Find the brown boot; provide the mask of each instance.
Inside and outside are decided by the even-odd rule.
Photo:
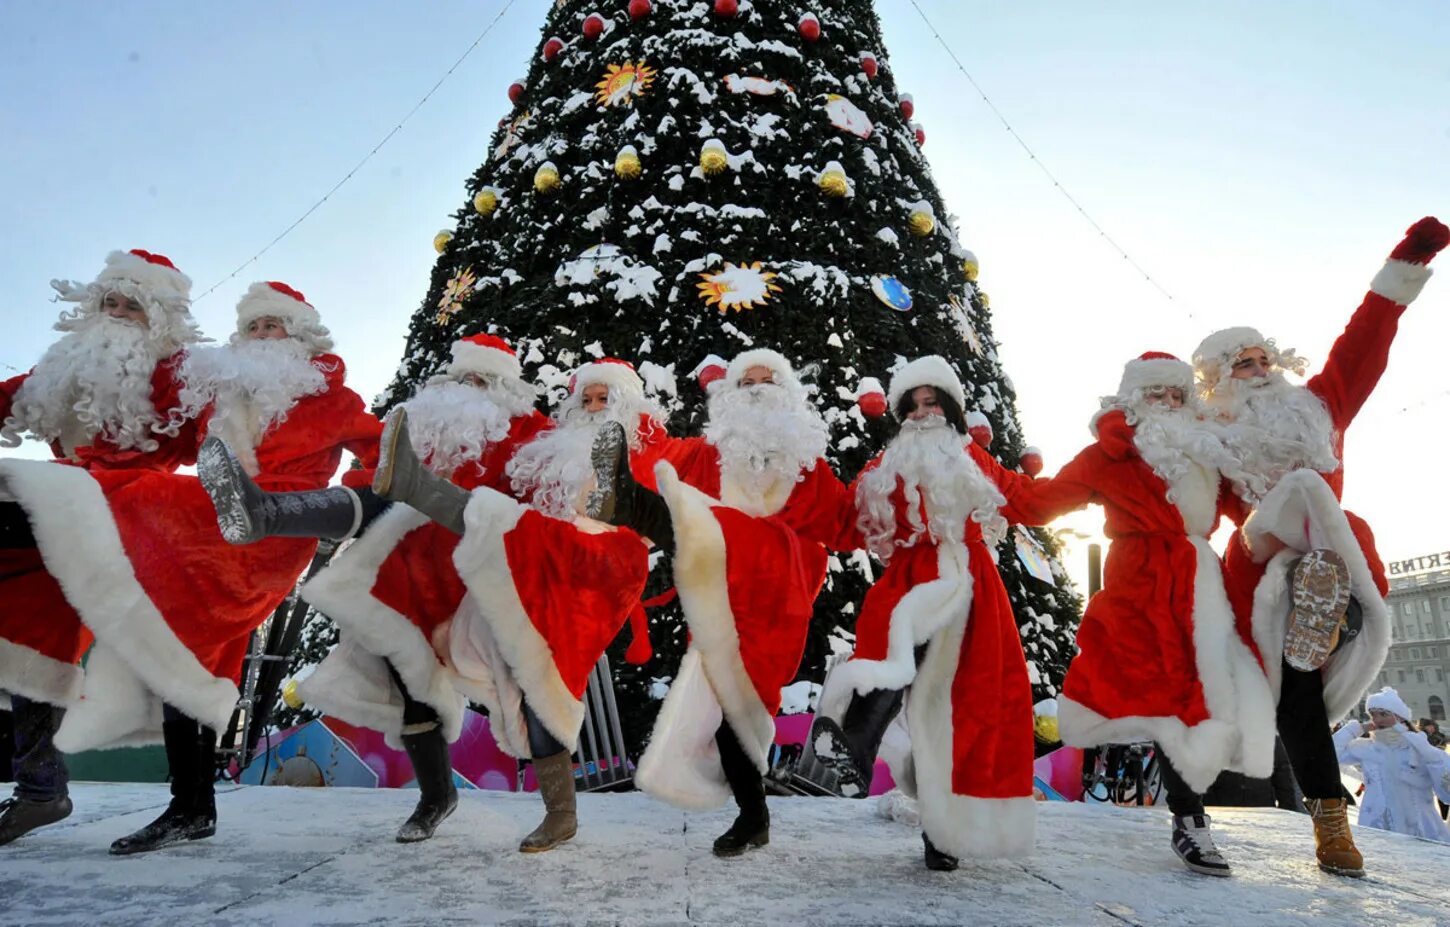
[[[534,767],[547,813],[539,826],[522,840],[519,850],[526,853],[547,851],[574,837],[577,831],[576,799],[571,754],[565,750],[556,754],[534,760]]]
[[[1324,872],[1355,878],[1364,877],[1363,857],[1356,847],[1351,834],[1346,812],[1346,802],[1342,799],[1306,799],[1305,804],[1312,816],[1315,831],[1316,853],[1319,866]]]

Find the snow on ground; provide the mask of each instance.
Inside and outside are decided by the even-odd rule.
[[[956,873],[930,873],[921,866],[919,832],[875,815],[875,802],[772,797],[772,844],[733,861],[713,858],[709,844],[731,822],[731,812],[683,813],[636,794],[580,796],[581,830],[574,842],[547,854],[520,855],[515,846],[542,813],[537,795],[478,791],[464,794],[459,809],[432,841],[403,847],[391,837],[416,800],[416,791],[245,787],[219,793],[220,832],[215,838],[128,859],[107,856],[108,842],[149,821],[167,801],[165,785],[85,784],[74,787],[75,815],[0,850],[0,892],[6,925],[56,924],[163,925],[444,924],[787,925],[833,927],[862,924],[1121,925],[1317,925],[1436,925],[1450,921],[1450,848],[1376,831],[1358,831],[1372,877],[1359,882],[1322,875],[1314,866],[1308,818],[1272,810],[1216,811],[1215,827],[1238,875],[1226,881],[1191,875],[1170,854],[1166,811],[1042,803],[1036,855],[1026,861],[967,864]]]

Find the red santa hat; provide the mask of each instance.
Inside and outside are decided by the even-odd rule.
[[[633,364],[621,359],[610,357],[606,357],[582,365],[574,372],[570,382],[570,396],[581,395],[584,389],[592,385],[605,385],[609,389],[611,397],[626,394],[638,397],[643,396],[644,384]]]
[[[1394,688],[1386,686],[1379,691],[1370,695],[1366,701],[1366,710],[1382,710],[1391,712],[1407,722],[1411,716],[1411,710],[1406,703]]]
[[[949,395],[961,407],[965,406],[964,390],[960,379],[945,359],[938,355],[927,355],[913,360],[901,368],[892,376],[887,396],[888,406],[894,413],[903,397],[919,387],[928,386],[936,387]]]
[[[131,284],[165,305],[169,309],[186,307],[190,302],[191,279],[180,271],[170,259],[162,255],[139,249],[124,252],[115,250],[107,256],[104,267],[94,282],[103,288],[125,290],[124,284]]]
[[[289,335],[296,337],[309,329],[316,329],[321,327],[320,314],[305,298],[302,293],[285,283],[277,281],[253,282],[237,305],[238,331],[244,333],[251,322],[260,318],[276,318],[285,325]]]
[[[735,356],[727,366],[725,380],[733,388],[749,369],[759,365],[772,371],[776,383],[783,385],[792,384],[799,385],[799,381],[791,364],[783,355],[771,349],[759,348],[745,351]]]
[[[1135,390],[1153,387],[1177,387],[1189,394],[1193,390],[1194,372],[1189,365],[1171,354],[1165,352],[1149,351],[1128,362],[1125,366],[1117,395],[1124,398]]]
[[[456,340],[451,347],[452,360],[445,372],[448,377],[456,379],[470,373],[482,376],[492,376],[511,379],[522,379],[522,369],[515,350],[503,339],[485,332]]]

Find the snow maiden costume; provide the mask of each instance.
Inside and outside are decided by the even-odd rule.
[[[1344,434],[1384,373],[1400,317],[1431,275],[1427,263],[1450,242],[1450,229],[1428,216],[1411,227],[1379,272],[1319,372],[1301,387],[1285,381],[1283,370],[1304,371],[1304,360],[1251,328],[1228,328],[1207,337],[1194,355],[1201,393],[1227,424],[1226,443],[1266,485],[1266,493],[1238,493],[1225,498],[1225,511],[1245,529],[1225,551],[1225,581],[1240,631],[1261,658],[1277,700],[1277,725],[1314,821],[1317,859],[1322,870],[1339,875],[1362,876],[1364,859],[1351,838],[1329,726],[1352,709],[1377,674],[1388,652],[1390,634],[1384,569],[1368,524],[1342,507]],[[1255,372],[1234,373],[1239,365],[1252,365],[1257,354],[1266,363]]]
[[[1333,735],[1333,740],[1340,764],[1359,766],[1362,770],[1365,788],[1358,821],[1358,825],[1378,828],[1443,843],[1450,843],[1450,828],[1438,813],[1433,796],[1450,803],[1450,754],[1430,744],[1425,734],[1408,728],[1409,708],[1393,688],[1386,687],[1366,699],[1366,709],[1392,712],[1397,719],[1392,727],[1366,727],[1351,719]]]
[[[66,334],[48,350],[31,371],[0,383],[0,444],[16,448],[24,435],[47,442],[60,462],[92,470],[138,469],[167,473],[195,459],[195,423],[163,431],[179,402],[177,373],[186,349],[201,336],[189,311],[190,280],[162,255],[135,250],[110,253],[99,276],[89,284],[52,281],[62,301],[76,304],[54,326]],[[83,675],[79,662],[94,640],[44,562],[25,509],[0,488],[0,562],[0,695],[8,691],[15,723],[15,795],[0,805],[0,844],[7,843],[36,827],[62,819],[71,812],[65,765],[53,741],[65,708],[80,697]]]

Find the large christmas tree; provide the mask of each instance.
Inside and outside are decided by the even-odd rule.
[[[560,0],[548,15],[526,76],[507,89],[512,105],[466,189],[452,229],[434,240],[440,252],[427,295],[412,322],[403,363],[381,406],[404,400],[447,361],[452,340],[484,329],[515,344],[529,376],[562,397],[571,367],[606,354],[632,360],[666,407],[674,434],[698,433],[706,404],[695,371],[708,358],[762,345],[782,351],[819,390],[818,403],[832,429],[832,462],[846,481],[888,440],[892,427],[869,392],[901,362],[929,352],[944,355],[958,368],[972,403],[994,426],[993,453],[1013,468],[1024,450],[1012,386],[999,365],[975,260],[961,244],[931,176],[909,96],[897,90],[872,4],[858,0],[672,2],[659,0]],[[1014,602],[1038,697],[1055,694],[1070,656],[1080,601],[1070,589],[1050,535],[1023,532],[1005,541],[999,563]],[[865,554],[836,559],[819,606],[800,677],[820,681],[828,654],[848,646],[857,608],[875,568]],[[684,648],[684,628],[674,605],[651,612],[656,659],[641,669],[613,659],[630,748],[638,750],[654,716],[651,681],[670,677]],[[656,592],[669,588],[668,563],[660,563],[652,581]]]

